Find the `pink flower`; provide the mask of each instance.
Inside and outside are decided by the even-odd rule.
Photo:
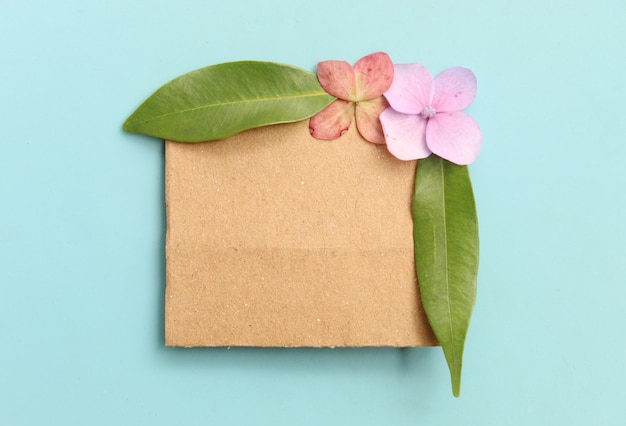
[[[382,52],[377,52],[360,59],[353,67],[345,61],[325,61],[319,63],[317,72],[319,81],[324,90],[337,98],[330,105],[310,119],[309,125],[312,136],[318,139],[330,140],[338,138],[349,129],[354,118],[358,131],[364,139],[373,143],[384,144],[385,140],[379,118],[380,113],[389,106],[382,94],[391,87],[394,73],[394,68],[391,60],[387,54]]]
[[[469,69],[456,67],[445,70],[433,79],[432,75],[424,66],[417,64],[394,65],[395,76],[391,86],[384,94],[391,107],[381,113],[380,117],[388,149],[394,156],[402,160],[413,160],[425,158],[432,153],[459,165],[466,165],[472,163],[479,153],[482,142],[482,135],[479,127],[475,120],[461,111],[469,106],[476,96],[476,78]]]

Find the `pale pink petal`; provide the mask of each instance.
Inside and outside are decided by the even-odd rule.
[[[419,114],[423,111],[425,107],[430,105],[433,86],[433,80],[432,75],[426,68],[419,64],[396,64],[394,67],[394,76],[393,81],[390,87],[384,94],[393,109],[399,112],[407,114]]]
[[[351,101],[356,101],[356,83],[354,70],[350,64],[344,61],[331,60],[318,63],[317,74],[319,83],[326,92],[340,99]]]
[[[478,155],[482,144],[482,135],[479,126],[473,118],[462,112],[453,112],[451,113],[439,113],[429,120],[426,129],[426,139],[428,147],[432,152],[443,158],[459,165],[466,165],[472,163]]]
[[[392,108],[388,108],[380,114],[380,119],[383,129],[388,150],[392,155],[401,160],[414,160],[428,157],[432,153],[426,144],[425,133],[427,120],[418,115],[411,115],[399,113]]]
[[[356,84],[356,101],[362,101],[374,99],[382,95],[392,84],[394,73],[394,69],[393,64],[389,56],[383,52],[376,52],[361,59],[355,64],[354,69]]]
[[[380,125],[379,115],[389,106],[384,97],[380,96],[379,97],[371,100],[357,103],[355,107],[355,119],[357,128],[362,137],[367,141],[378,144],[384,144],[385,140],[381,124]]]
[[[460,111],[468,107],[475,98],[477,89],[477,84],[475,76],[471,70],[465,68],[457,67],[445,70],[438,75],[434,81],[434,89],[432,105],[437,112],[451,112]]]
[[[346,101],[337,99],[324,109],[311,118],[309,124],[309,129],[312,136],[318,139],[328,140],[337,139],[350,128],[354,114],[354,107],[353,103]]]

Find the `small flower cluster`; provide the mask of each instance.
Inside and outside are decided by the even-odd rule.
[[[462,111],[472,103],[476,94],[476,78],[470,69],[458,67],[446,69],[434,78],[426,68],[419,64],[393,64],[388,55],[380,51],[360,59],[353,67],[345,61],[326,61],[318,63],[318,80],[325,91],[338,99],[310,119],[310,131],[315,138],[329,140],[338,138],[355,122],[358,131],[366,141],[378,144],[386,144],[390,153],[401,160],[415,160],[425,158],[432,153],[459,165],[471,164],[478,155],[482,141],[482,134],[476,121]]]

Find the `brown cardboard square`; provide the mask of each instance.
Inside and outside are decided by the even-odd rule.
[[[322,141],[310,137],[307,121],[250,130],[225,140],[195,144],[166,142],[166,199],[167,206],[166,269],[166,344],[170,346],[260,346],[292,347],[389,346],[400,347],[433,345],[437,343],[421,306],[414,268],[411,205],[416,163],[398,161],[384,147],[365,142],[354,129],[333,141]]]

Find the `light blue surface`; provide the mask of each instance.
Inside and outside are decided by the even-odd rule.
[[[0,425],[168,425],[172,424],[343,425],[625,425],[626,293],[625,278],[626,90],[626,4],[622,0],[585,2],[537,0],[517,1],[263,1],[42,1],[4,2],[0,22]],[[163,143],[157,140],[121,132],[122,121],[149,95],[168,80],[202,66],[238,59],[272,60],[315,70],[316,61],[335,58],[353,61],[377,49],[387,51],[397,63],[419,61],[435,72],[457,65],[474,69],[479,81],[479,95],[469,111],[479,121],[484,134],[484,148],[472,171],[479,212],[482,248],[478,300],[467,342],[461,399],[452,398],[446,366],[439,348],[400,350],[388,349],[296,350],[274,349],[168,349],[163,346]]]

